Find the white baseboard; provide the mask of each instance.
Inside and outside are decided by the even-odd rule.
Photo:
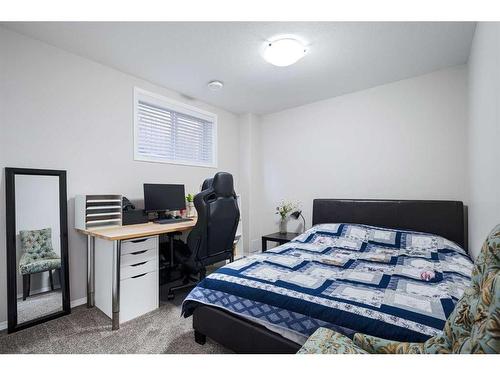
[[[87,299],[85,296],[84,298],[76,299],[77,300],[72,300],[70,304],[71,308],[73,308],[87,303]],[[0,322],[0,331],[5,330],[7,329],[8,323],[7,321],[2,321],[4,322]]]
[[[70,305],[72,309],[73,308],[87,303],[87,299],[86,297],[71,301]]]

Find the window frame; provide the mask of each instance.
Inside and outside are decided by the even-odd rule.
[[[217,168],[218,164],[218,157],[217,150],[218,136],[217,115],[215,114],[187,104],[173,100],[167,97],[136,87],[134,87],[133,104],[133,114],[134,118],[133,123],[133,145],[134,161],[149,162],[190,166],[210,168]],[[173,111],[186,115],[201,119],[212,123],[212,163],[189,161],[152,157],[141,155],[137,152],[138,146],[138,104],[139,100]]]

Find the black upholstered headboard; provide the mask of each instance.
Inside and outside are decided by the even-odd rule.
[[[424,232],[436,234],[451,240],[467,250],[467,234],[465,222],[465,216],[463,203],[459,201],[413,200],[361,200],[339,199],[314,199],[313,204],[313,225],[324,223],[354,223]]]

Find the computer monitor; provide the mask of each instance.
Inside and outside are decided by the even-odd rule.
[[[185,190],[184,185],[172,184],[144,184],[144,196],[145,212],[157,212],[178,210],[185,209],[186,206],[185,201]]]

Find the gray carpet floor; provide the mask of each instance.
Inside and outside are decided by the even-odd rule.
[[[85,306],[80,306],[73,309],[71,314],[9,335],[4,331],[0,333],[0,353],[168,353],[189,354],[230,353],[230,351],[218,344],[207,339],[207,343],[203,345],[195,344],[191,318],[186,319],[180,316],[180,306],[185,295],[178,295],[174,301],[161,301],[159,309],[121,325],[120,329],[116,331],[111,331],[111,321],[106,315],[96,308],[89,309]]]

